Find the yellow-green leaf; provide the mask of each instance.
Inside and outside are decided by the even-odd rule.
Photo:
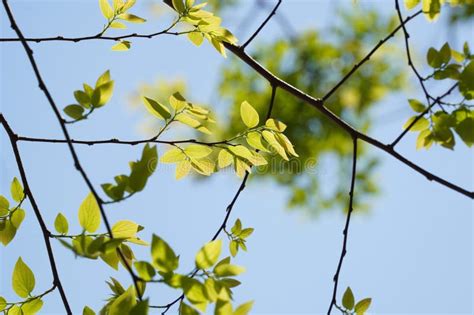
[[[129,41],[123,40],[121,41],[120,41],[111,48],[114,51],[125,51],[129,50],[131,46],[131,42]]]
[[[178,268],[179,262],[178,258],[171,247],[162,239],[159,236],[153,235],[152,239],[151,250],[151,255],[153,259],[153,263],[157,269],[163,272],[171,272]]]
[[[145,105],[145,106],[149,112],[158,118],[165,120],[170,118],[171,116],[170,112],[168,108],[162,104],[152,99],[147,97],[143,97],[143,101]]]
[[[110,24],[111,29],[112,28],[121,29],[126,29],[127,27],[126,25],[120,22],[116,21],[115,21]]]
[[[99,228],[101,220],[100,208],[93,194],[89,193],[87,197],[85,198],[80,206],[78,215],[79,217],[79,222],[82,228],[91,233],[95,232]]]
[[[186,176],[190,172],[191,168],[191,162],[187,160],[177,163],[176,167],[175,176],[177,180],[178,180]]]
[[[204,39],[204,37],[202,33],[198,32],[191,32],[187,34],[188,38],[194,45],[199,46],[201,45]]]
[[[223,149],[219,152],[218,157],[218,165],[221,169],[226,167],[232,164],[233,158],[231,154],[225,149]]]
[[[83,311],[82,315],[96,315],[96,314],[90,307],[86,306],[85,306],[83,310]]]
[[[258,150],[260,150],[265,152],[269,152],[270,151],[266,148],[265,147],[262,142],[262,137],[260,133],[255,131],[252,131],[246,135],[246,140],[249,145]]]
[[[285,150],[280,144],[275,137],[275,136],[272,132],[265,130],[262,133],[262,134],[264,138],[275,151],[284,159],[288,161],[289,160]]]
[[[237,307],[235,311],[234,310],[233,315],[245,315],[249,314],[252,308],[254,303],[253,301],[251,301],[244,303]]]
[[[125,13],[123,14],[121,14],[117,17],[120,19],[122,19],[132,23],[142,23],[146,22],[146,19],[140,17],[133,14]]]
[[[1,296],[0,297],[0,311],[4,310],[7,305],[7,301]]]
[[[43,305],[43,301],[39,298],[35,298],[25,303],[21,308],[23,312],[23,315],[33,315],[39,312],[41,309]]]
[[[114,12],[112,8],[107,0],[99,0],[99,4],[101,11],[103,15],[106,19],[110,19],[113,18],[114,14]]]
[[[415,131],[421,131],[427,129],[429,126],[429,122],[426,118],[422,117],[416,121],[412,127],[411,125],[410,131],[414,132]],[[408,119],[406,123],[404,124],[403,129],[407,129],[417,118],[417,116],[414,116],[409,119]]]
[[[259,121],[259,116],[256,110],[246,101],[245,101],[241,103],[240,112],[242,120],[247,127],[252,128],[258,125]]]
[[[367,298],[358,302],[355,306],[355,311],[357,315],[364,315],[364,314],[368,309],[370,306],[371,302],[371,298]]]
[[[15,176],[11,184],[11,195],[13,199],[17,202],[21,202],[23,200],[24,196],[24,191],[22,186],[18,179]]]
[[[354,306],[355,302],[353,293],[350,287],[347,287],[347,288],[344,294],[343,293],[342,304],[347,310],[352,310]]]
[[[222,240],[216,240],[208,243],[200,249],[196,256],[195,262],[198,269],[207,269],[214,265],[217,261],[220,255],[222,246]]]
[[[150,281],[156,274],[156,272],[153,266],[149,263],[145,261],[139,261],[134,263],[135,269],[137,270],[138,274],[142,279],[146,281]]]
[[[19,257],[15,265],[12,277],[12,285],[13,289],[18,296],[22,298],[27,298],[33,290],[35,286],[35,278],[33,273],[29,267],[24,263],[21,257]]]
[[[112,233],[114,238],[136,238],[136,234],[139,230],[140,229],[140,225],[132,221],[128,220],[123,220],[116,222],[112,228]]]
[[[409,10],[413,9],[415,7],[419,4],[421,0],[404,0],[405,7]]]
[[[62,213],[58,213],[58,214],[56,217],[54,224],[56,231],[61,234],[67,234],[68,232],[68,223],[67,219]]]
[[[25,217],[25,212],[23,209],[19,208],[12,213],[11,218],[11,224],[17,229],[19,228]]]
[[[184,161],[186,159],[186,155],[184,154],[182,149],[177,148],[173,148],[164,153],[160,159],[160,162],[165,163],[172,163]]]
[[[268,119],[265,124],[268,128],[276,131],[283,132],[284,132],[287,126],[283,123],[277,120],[273,119]]]
[[[200,159],[204,158],[208,156],[212,153],[212,149],[210,147],[202,145],[194,144],[192,144],[185,148],[184,151],[187,156],[193,159]]]

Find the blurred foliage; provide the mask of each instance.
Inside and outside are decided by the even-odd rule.
[[[352,145],[351,137],[315,110],[301,110],[303,103],[279,88],[277,92],[272,116],[288,123],[288,135],[293,142],[300,157],[288,161],[275,157],[265,166],[259,168],[258,174],[273,178],[289,189],[288,206],[314,215],[328,209],[345,209]],[[387,18],[374,11],[360,12],[356,10],[339,11],[333,27],[322,36],[318,31],[301,32],[290,39],[282,39],[257,45],[252,54],[261,64],[282,79],[311,95],[321,96],[328,91],[384,36],[396,26],[396,17]],[[370,62],[353,75],[340,89],[329,98],[326,105],[336,114],[366,133],[372,124],[370,110],[388,94],[401,89],[406,78],[400,66],[400,50],[386,43],[372,58]],[[221,140],[241,131],[240,104],[245,99],[250,100],[262,117],[266,114],[271,94],[271,88],[266,81],[234,57],[222,70],[219,92],[222,98],[230,107],[228,122],[214,133],[215,139]],[[359,195],[357,209],[368,209],[366,201],[377,192],[377,186],[373,175],[378,162],[361,147],[357,191]],[[178,80],[170,82],[160,80],[151,84],[141,84],[131,103],[138,104],[137,95],[147,94],[159,100],[174,90],[186,95],[185,82]]]
[[[281,184],[291,189],[291,195],[288,203],[290,207],[303,208],[314,214],[326,209],[337,208],[344,209],[347,197],[347,179],[350,175],[349,169],[352,146],[352,142],[349,136],[317,111],[305,109],[301,102],[282,90],[278,90],[272,116],[284,119],[288,124],[288,134],[301,158],[288,164],[276,159],[263,175],[275,178]],[[316,31],[303,32],[294,37],[290,43],[286,38],[258,46],[252,54],[260,63],[283,80],[311,95],[321,96],[332,88],[358,61],[362,59],[372,46],[395,27],[395,19],[383,17],[373,10],[365,13],[344,11],[339,13],[335,27],[322,35]],[[380,51],[334,94],[328,99],[326,106],[337,115],[367,133],[372,123],[369,111],[390,92],[394,92],[402,88],[405,76],[395,55],[396,50],[393,46],[385,45]],[[231,63],[224,67],[220,88],[221,96],[228,101],[232,108],[229,123],[221,131],[221,137],[225,138],[236,131],[238,124],[238,103],[245,98],[251,100],[261,114],[267,110],[271,92],[271,88],[258,74],[244,66],[239,60],[233,59]],[[362,149],[358,176],[357,195],[367,197],[374,194],[377,190],[372,174],[378,162]],[[315,172],[306,168],[321,160],[327,161],[328,165],[321,167],[316,166]],[[339,170],[328,177],[327,168]]]

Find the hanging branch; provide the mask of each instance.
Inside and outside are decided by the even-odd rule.
[[[56,287],[60,294],[62,302],[67,314],[72,315],[71,309],[61,281],[59,275],[56,264],[55,259],[50,240],[51,234],[46,225],[35,199],[29,184],[18,147],[18,138],[7,122],[2,114],[0,114],[0,121],[9,138],[11,145],[24,187],[24,191],[30,202],[40,227],[47,252],[49,261],[53,276],[53,291]]]
[[[356,175],[357,153],[357,138],[353,136],[353,148],[352,171],[352,175],[350,187],[349,198],[349,202],[346,220],[345,226],[343,232],[343,243],[341,253],[335,275],[333,279],[334,283],[333,293],[332,298],[326,315],[330,315],[330,314],[334,305],[336,305],[336,298],[340,274],[344,258],[347,252],[348,233],[351,217],[353,210],[354,191],[355,185]]]

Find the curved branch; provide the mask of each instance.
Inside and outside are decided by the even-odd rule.
[[[8,4],[8,0],[2,0],[3,4],[8,16],[12,28],[20,39],[32,67],[40,88],[43,92],[47,100],[57,119],[67,143],[74,162],[74,166],[81,175],[87,186],[97,201],[107,231],[112,239],[113,237],[112,229],[105,212],[103,202],[93,186],[91,181],[85,171],[80,162],[71,140],[68,130],[56,104],[52,96],[44,82],[34,57],[32,49],[29,46],[17,24]],[[131,276],[136,290],[138,294],[140,291],[138,284],[139,279],[135,274],[133,270],[127,261],[122,251],[118,247],[117,251],[126,268]],[[138,295],[141,300],[140,293]]]
[[[11,145],[23,184],[25,193],[28,197],[36,217],[41,229],[49,260],[53,276],[53,288],[57,287],[59,292],[65,309],[67,313],[73,315],[59,275],[56,264],[55,259],[50,240],[51,234],[46,225],[29,185],[17,143],[18,139],[16,135],[2,114],[0,114],[0,122],[3,126],[9,138]]]

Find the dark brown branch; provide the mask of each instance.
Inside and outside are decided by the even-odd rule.
[[[246,48],[248,44],[250,44],[259,33],[265,26],[269,21],[276,13],[276,12],[282,1],[283,0],[278,0],[277,4],[275,6],[271,12],[264,21],[251,36],[242,46],[241,44],[241,48],[244,49]]]
[[[100,212],[107,230],[111,238],[113,238],[112,230],[104,209],[103,202],[93,186],[91,181],[85,171],[80,162],[71,140],[68,130],[56,104],[52,96],[44,82],[34,57],[32,49],[29,46],[16,22],[8,4],[8,0],[2,0],[3,4],[8,16],[12,28],[20,40],[32,67],[40,88],[43,92],[60,125],[61,128],[68,145],[75,167],[81,175],[89,189],[96,199],[99,206]],[[117,249],[120,257],[131,276],[137,292],[140,292],[138,285],[139,278],[136,276],[121,250]]]
[[[225,144],[232,145],[229,141],[225,140],[224,141],[208,142],[201,141],[193,139],[171,141],[163,140],[150,139],[130,140],[122,140],[114,138],[109,139],[91,140],[83,140],[71,139],[70,142],[74,144],[79,144],[92,146],[95,145],[109,144],[130,145],[132,146],[140,144],[149,143],[154,143],[171,145],[184,144],[199,144],[208,146],[212,146],[221,144]],[[68,143],[68,141],[64,139],[41,138],[35,137],[18,136],[18,140],[28,142],[51,143]]]
[[[347,252],[348,233],[351,217],[353,210],[354,191],[355,185],[356,175],[357,153],[357,143],[358,139],[355,137],[353,137],[353,148],[352,171],[352,175],[350,187],[349,198],[348,212],[347,213],[345,226],[343,232],[343,243],[341,253],[335,275],[333,279],[334,283],[333,293],[331,302],[328,310],[327,315],[331,315],[330,314],[334,305],[336,305],[336,298],[340,274],[344,258]]]
[[[368,61],[375,52],[401,29],[405,26],[404,25],[417,16],[423,12],[420,10],[412,15],[407,17],[404,21],[400,21],[400,25],[399,25],[387,36],[383,39],[376,45],[373,48],[361,61],[354,65],[352,69],[323,97],[324,102],[341,86],[364,64]]]
[[[70,306],[61,281],[59,275],[56,264],[55,259],[50,240],[50,236],[51,234],[46,225],[29,185],[19,150],[17,137],[2,114],[0,114],[0,122],[3,126],[9,138],[22,181],[25,193],[28,197],[36,217],[41,229],[48,256],[49,261],[53,276],[53,287],[57,287],[67,314],[72,314]]]

